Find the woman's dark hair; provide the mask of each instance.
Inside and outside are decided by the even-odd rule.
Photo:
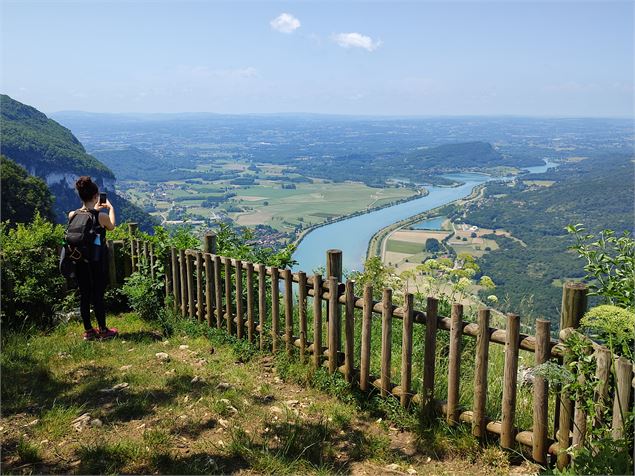
[[[78,193],[82,201],[87,202],[94,198],[99,191],[98,187],[92,180],[90,176],[81,176],[76,182],[75,186]]]

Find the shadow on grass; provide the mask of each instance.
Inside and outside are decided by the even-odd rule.
[[[123,332],[118,335],[118,338],[129,342],[144,343],[150,343],[162,340],[164,339],[164,336],[160,333],[156,331],[137,331],[133,332]]]

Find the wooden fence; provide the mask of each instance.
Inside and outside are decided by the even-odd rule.
[[[570,462],[565,450],[572,445],[583,445],[587,436],[587,417],[580,402],[561,392],[550,416],[548,382],[537,374],[533,380],[533,420],[531,429],[516,428],[519,356],[521,350],[533,353],[536,366],[551,360],[566,364],[572,359],[563,342],[573,333],[586,309],[587,287],[577,283],[566,283],[563,289],[560,341],[551,339],[551,321],[538,319],[534,336],[520,333],[520,317],[514,313],[506,315],[506,329],[490,327],[490,309],[479,309],[476,323],[463,320],[463,305],[453,304],[449,318],[438,314],[438,300],[429,296],[425,310],[415,310],[413,294],[405,293],[402,306],[394,305],[392,289],[382,289],[382,301],[373,301],[373,288],[366,284],[361,297],[355,295],[353,281],[342,282],[342,255],[340,250],[327,250],[326,277],[298,272],[217,255],[215,234],[207,234],[203,250],[171,250],[165,264],[165,291],[172,299],[175,310],[185,317],[198,320],[259,345],[261,350],[283,351],[315,366],[326,366],[331,374],[337,371],[363,391],[375,389],[384,397],[396,397],[405,408],[414,403],[419,406],[422,418],[442,414],[450,425],[469,423],[475,436],[498,435],[502,448],[514,448],[517,443],[525,447],[535,461],[545,465],[555,461],[561,469]],[[624,415],[632,408],[633,364],[623,357],[615,358],[607,348],[592,342],[599,383],[593,398],[602,409],[596,416],[593,426],[611,425],[614,438],[621,437],[625,427]],[[153,246],[134,238],[125,242],[111,242],[111,280],[114,284],[144,263],[154,264]],[[496,377],[503,380],[501,419],[496,421],[485,415],[488,396],[488,372],[491,345],[504,345],[504,372]],[[467,365],[461,351],[464,336],[475,339],[472,408],[464,408],[459,405],[461,365]],[[447,360],[447,399],[435,400],[435,372],[437,368],[437,340],[440,332],[450,333]],[[371,324],[373,319],[381,319],[380,374],[371,376]],[[401,355],[393,354],[393,322],[402,320]],[[413,391],[413,366],[421,369],[422,379],[419,392]],[[413,345],[423,346],[423,361],[413,362]],[[423,342],[414,342],[414,326],[423,326]],[[312,298],[312,333],[308,328],[308,298]],[[393,368],[400,368],[399,375],[391,375]],[[554,433],[549,436],[550,417]],[[393,383],[393,377],[399,377],[399,384]],[[400,367],[392,367],[400,359]]]

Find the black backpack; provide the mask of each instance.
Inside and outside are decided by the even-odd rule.
[[[65,243],[60,255],[60,272],[66,277],[73,277],[75,273],[75,264],[80,261],[89,262],[92,258],[95,239],[97,235],[97,219],[96,215],[90,211],[79,209],[75,213],[70,220],[64,238]]]

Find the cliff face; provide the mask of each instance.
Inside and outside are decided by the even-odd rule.
[[[150,216],[123,198],[116,195],[114,174],[108,167],[86,152],[82,144],[69,130],[32,107],[21,103],[5,95],[0,95],[0,113],[2,129],[1,153],[23,167],[32,175],[44,180],[54,196],[54,212],[58,221],[65,223],[68,212],[77,208],[81,205],[74,189],[75,182],[80,175],[90,175],[102,190],[107,192],[112,203],[123,211],[120,215],[120,220],[133,219],[146,229],[155,222]]]

